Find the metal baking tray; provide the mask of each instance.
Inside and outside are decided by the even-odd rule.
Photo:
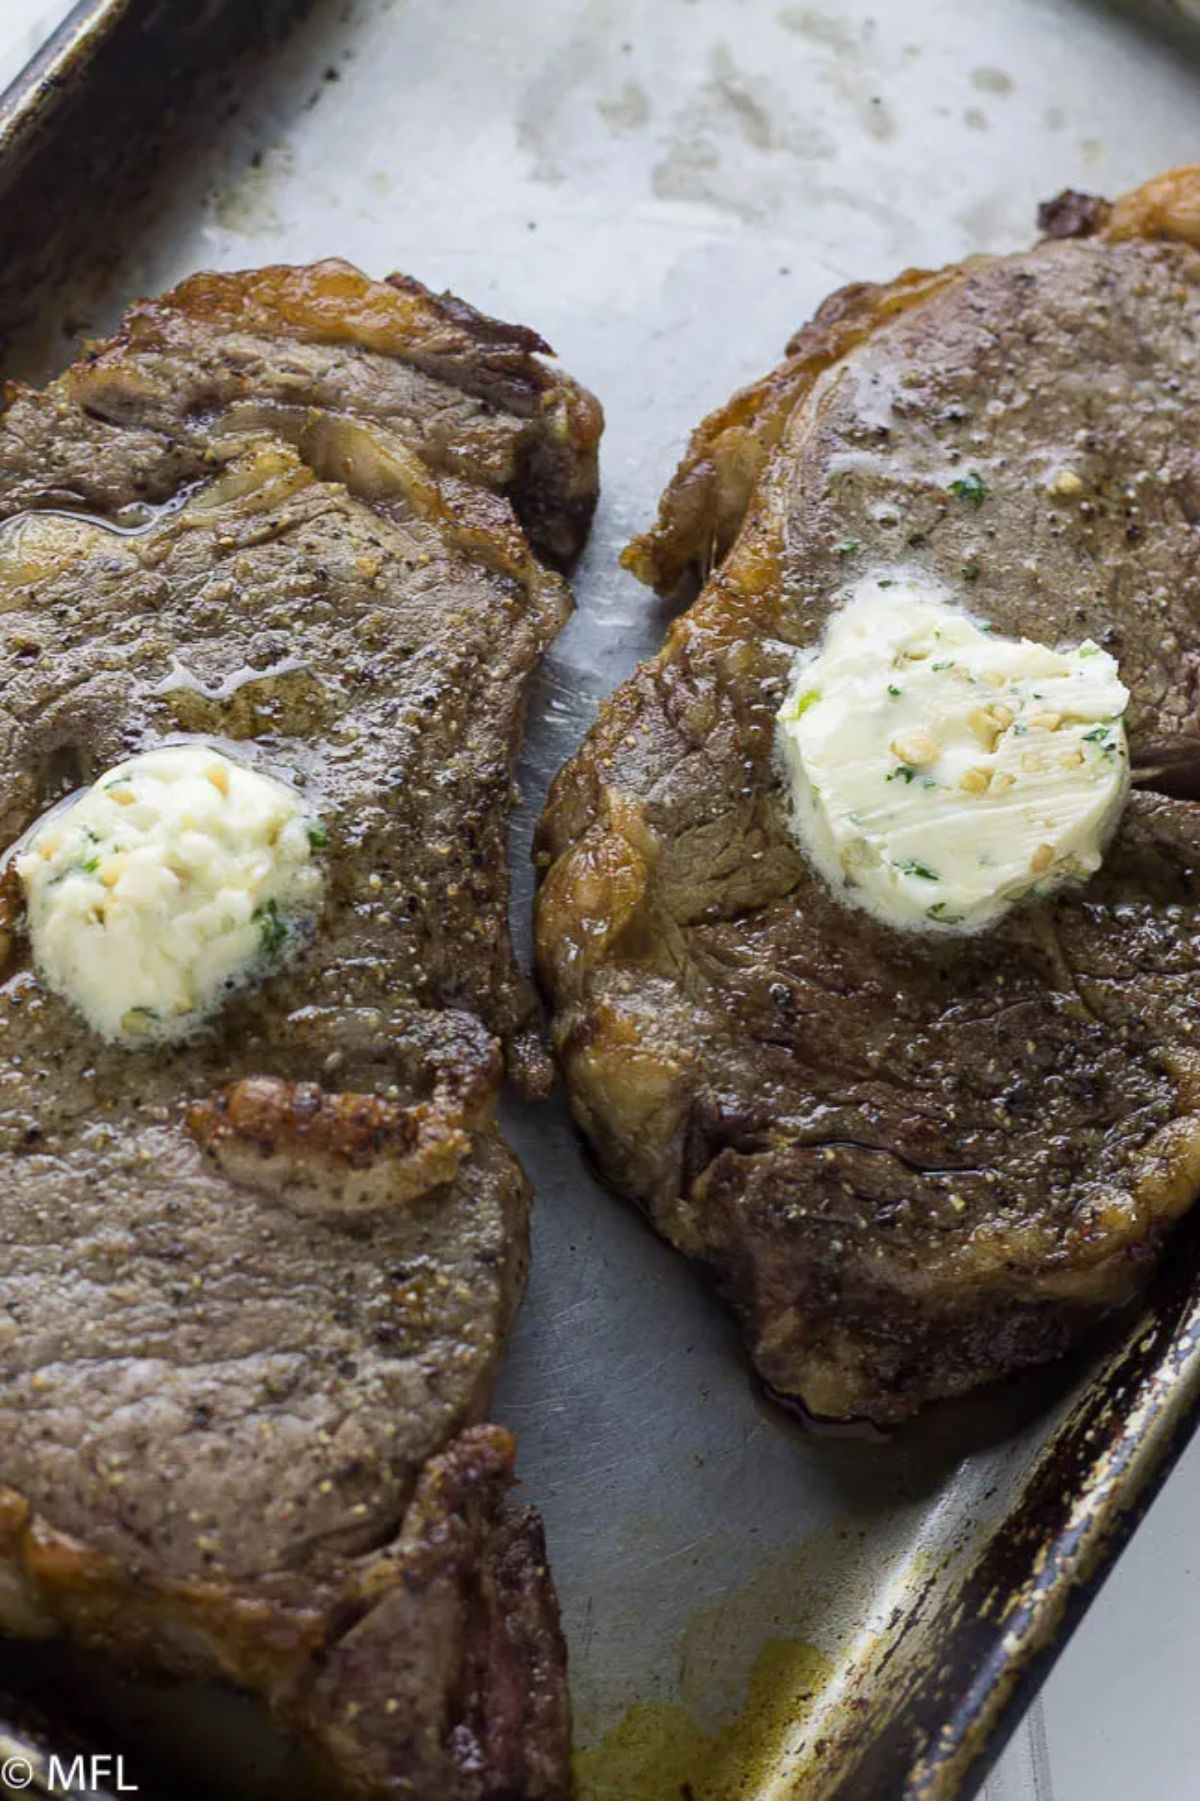
[[[398,267],[541,331],[607,407],[601,511],[575,585],[580,609],[551,656],[531,705],[513,916],[528,941],[530,830],[550,777],[591,721],[597,701],[660,641],[664,614],[617,566],[617,550],[647,519],[688,430],[713,403],[772,363],[792,330],[841,282],[1029,242],[1037,200],[1067,184],[1113,192],[1199,152],[1200,68],[1183,5],[1113,9],[1079,0],[824,0],[816,5],[736,0],[264,0],[87,0],[0,106],[0,328],[5,373],[42,379],[134,297],[194,269],[343,254],[376,274]],[[508,1128],[538,1187],[532,1283],[494,1413],[519,1432],[524,1492],[543,1507],[568,1631],[582,1801],[830,1801],[969,1795],[1189,1433],[1200,1401],[1199,1233],[1184,1228],[1145,1307],[1111,1322],[1104,1343],[1052,1370],[936,1410],[895,1437],[817,1434],[764,1397],[704,1280],[592,1179],[559,1099],[509,1112]],[[295,1796],[296,1770],[236,1701],[204,1691],[143,1689],[60,1646],[0,1650],[0,1746],[29,1732],[32,1712],[114,1754],[144,1795]]]

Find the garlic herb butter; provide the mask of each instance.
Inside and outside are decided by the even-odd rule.
[[[832,619],[820,649],[797,654],[790,692],[776,719],[795,833],[811,860],[844,899],[901,928],[969,932],[987,925],[1020,899],[1090,875],[1098,868],[1128,790],[1128,752],[1122,719],[1129,697],[1113,658],[1091,641],[1062,650],[994,634],[927,582],[893,575],[862,580]]]
[[[181,1037],[235,989],[280,960],[300,923],[318,907],[323,880],[317,854],[327,841],[324,830],[292,788],[204,745],[180,745],[146,752],[107,771],[88,789],[44,817],[25,838],[14,861],[25,895],[35,967],[44,983],[75,1006],[95,1030],[110,1040],[136,1043]]]

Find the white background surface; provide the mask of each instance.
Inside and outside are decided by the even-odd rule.
[[[1192,1801],[1200,1797],[1200,1710],[1195,1697],[1200,1680],[1200,1559],[1195,1554],[1196,1523],[1200,1516],[1200,1445],[1198,1441],[1185,1457],[1014,1737],[984,1790],[986,1801]],[[0,0],[0,86],[6,84],[66,8],[39,0]]]
[[[984,1788],[984,1801],[1194,1801],[1200,1794],[1200,1559],[1195,1555],[1200,1514],[1200,1438],[1184,1456],[1057,1665]]]
[[[0,88],[7,85],[69,9],[68,3],[47,6],[46,0],[0,0]]]

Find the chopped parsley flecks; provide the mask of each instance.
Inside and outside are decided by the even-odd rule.
[[[954,660],[941,660],[931,664],[931,670],[934,672],[940,672],[954,667]]]
[[[893,683],[889,683],[887,689],[888,695],[894,698],[899,697],[902,691],[900,687]]]
[[[1111,761],[1115,760],[1120,753],[1119,748],[1112,738],[1112,723],[1108,722],[1094,727],[1083,734],[1083,740],[1097,744],[1103,757]]]
[[[834,546],[834,553],[844,557],[859,554],[862,549],[861,543],[855,539],[845,539]]]
[[[252,916],[259,926],[261,948],[264,954],[271,956],[277,954],[284,944],[288,935],[288,927],[279,910],[278,903],[272,899],[257,908]]]
[[[981,504],[988,494],[987,486],[980,475],[973,470],[964,475],[955,479],[949,484],[949,490],[959,498],[976,505]]]
[[[895,864],[901,873],[929,881],[938,881],[940,878],[936,872],[920,861],[915,859],[906,859]]]
[[[798,697],[793,707],[793,716],[798,719],[812,707],[821,697],[818,689],[810,689]]]
[[[98,870],[101,860],[99,854],[72,864],[55,875],[49,878],[47,885],[51,887],[56,887],[70,877],[77,874],[93,874]]]
[[[927,916],[933,919],[940,920],[945,923],[958,923],[962,921],[963,915],[947,911],[948,902],[943,901],[934,904],[926,909]]]
[[[309,824],[307,828],[307,836],[310,847],[314,849],[321,849],[326,847],[329,841],[328,834],[325,828],[319,824]]]
[[[885,780],[889,782],[901,779],[910,784],[915,778],[916,771],[913,767],[905,764],[900,764],[886,776]]]

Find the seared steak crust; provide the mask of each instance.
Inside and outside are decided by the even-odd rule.
[[[169,499],[185,478],[206,471],[213,424],[240,406],[254,412],[314,407],[384,426],[433,471],[461,478],[509,498],[537,551],[560,567],[570,567],[586,538],[597,496],[597,448],[603,416],[593,396],[540,359],[551,351],[535,332],[489,318],[451,294],[435,295],[407,275],[375,282],[347,263],[332,258],[310,267],[270,266],[254,271],[196,274],[166,296],[134,304],[111,339],[92,345],[84,358],[46,391],[18,389],[9,402],[7,440],[0,450],[5,505],[91,505],[106,512],[138,500]]]
[[[1200,758],[1194,663],[1200,595],[1196,494],[1200,460],[1200,172],[1183,170],[1073,224],[1090,234],[834,297],[792,342],[786,363],[698,428],[651,532],[627,552],[632,568],[667,592],[705,584],[656,657],[620,690],[554,789],[540,832],[549,870],[539,904],[538,949],[576,1114],[607,1172],[681,1249],[710,1261],[740,1311],[761,1373],[817,1413],[896,1420],[923,1403],[1057,1353],[1101,1310],[1137,1291],[1173,1222],[1200,1190],[1199,974]],[[985,936],[957,941],[900,934],[840,905],[809,868],[790,834],[773,758],[774,721],[794,647],[813,643],[856,573],[903,564],[945,583],[1000,631],[1069,643],[1091,635],[1121,658],[1137,787],[1103,869],[1085,888],[1015,912]],[[968,469],[980,473],[986,498],[959,497],[949,484]]]
[[[508,938],[506,834],[525,685],[570,604],[564,583],[534,559],[522,523],[563,562],[577,549],[594,494],[598,409],[585,393],[539,360],[540,341],[402,279],[375,284],[342,263],[198,278],[141,307],[45,392],[14,391],[0,420],[0,726],[7,777],[0,826],[9,843],[62,792],[128,754],[183,735],[218,739],[258,767],[299,785],[329,834],[321,918],[292,961],[175,1049],[139,1053],[103,1044],[35,978],[10,886],[0,922],[0,1136],[5,1274],[0,1290],[0,1621],[17,1633],[65,1631],[151,1667],[248,1683],[316,1742],[346,1789],[456,1799],[562,1793],[568,1779],[563,1654],[535,1517],[505,1510],[513,1445],[481,1420],[526,1275],[528,1184],[491,1122],[504,1051],[519,1082],[536,1091],[547,1067]]]

